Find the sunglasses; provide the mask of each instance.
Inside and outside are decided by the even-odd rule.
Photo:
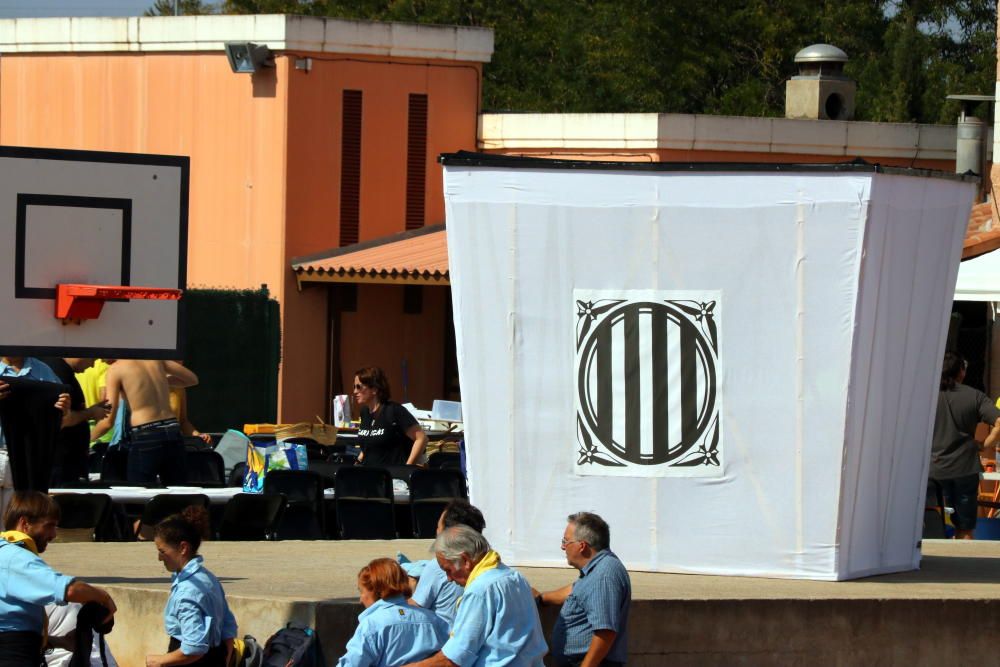
[[[355,383],[353,387],[355,391],[359,391],[368,388],[364,385]]]

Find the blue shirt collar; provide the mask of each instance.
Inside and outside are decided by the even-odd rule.
[[[613,555],[610,549],[604,549],[599,552],[581,569],[580,574],[581,578],[585,576],[591,572],[599,561],[603,560],[609,554]]]
[[[200,555],[196,555],[178,572],[177,572],[172,575],[172,587],[183,581],[188,579],[202,569],[203,565],[203,557]]]
[[[396,606],[401,605],[405,606],[407,604],[405,598],[401,595],[397,596],[394,596],[387,599],[382,599],[378,600],[362,612],[358,617],[360,620],[372,614],[376,613],[377,610],[396,605]]]
[[[20,370],[16,373],[12,371],[12,367],[8,364],[6,362],[0,361],[0,376],[6,376],[21,377],[31,374],[32,366],[33,357],[24,357],[24,361]]]

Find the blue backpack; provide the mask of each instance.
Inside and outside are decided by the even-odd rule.
[[[312,628],[296,622],[289,622],[285,627],[270,637],[265,644],[263,662],[263,667],[325,667],[320,644]]]

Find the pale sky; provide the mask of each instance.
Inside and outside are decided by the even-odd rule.
[[[0,0],[0,18],[37,17],[57,16],[61,17],[80,16],[139,16],[154,4],[154,0]]]

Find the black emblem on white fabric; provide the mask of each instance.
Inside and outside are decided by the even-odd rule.
[[[717,301],[630,299],[576,300],[576,384],[577,398],[578,468],[621,468],[663,465],[670,468],[720,467],[719,430]]]

